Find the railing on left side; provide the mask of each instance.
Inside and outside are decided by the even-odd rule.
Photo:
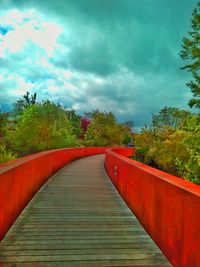
[[[47,180],[47,179],[59,169],[69,162],[76,159],[86,156],[104,153],[106,148],[102,147],[95,147],[93,148],[74,148],[62,149],[47,151],[31,155],[11,161],[7,163],[0,165],[0,240],[2,239],[14,222],[20,213],[32,198],[34,195]]]

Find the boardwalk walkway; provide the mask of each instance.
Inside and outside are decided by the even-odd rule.
[[[101,266],[171,266],[166,259],[141,226],[123,201],[105,173],[103,166],[103,155],[98,155],[85,158],[75,161],[67,165],[55,174],[41,189],[22,213],[8,233],[0,245],[0,267],[6,266],[15,267],[21,266],[34,267],[43,267],[56,266],[60,267],[69,266],[75,266],[79,267],[90,266],[96,267]]]

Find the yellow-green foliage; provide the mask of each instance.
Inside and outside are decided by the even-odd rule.
[[[179,174],[185,178],[186,179],[195,183],[200,184],[200,116],[195,114],[192,118],[188,119],[185,125],[184,124],[184,129],[187,133],[187,135],[183,140],[183,142],[186,148],[188,157],[187,160],[183,160],[177,157],[176,166],[177,164]]]
[[[32,153],[40,151],[52,149],[56,148],[69,147],[76,145],[76,139],[73,133],[72,126],[68,120],[66,112],[60,106],[50,102],[44,102],[29,106],[23,112],[17,119],[16,124],[14,130],[7,134],[7,141],[20,155]]]
[[[11,151],[7,151],[6,148],[6,146],[2,144],[0,146],[0,163],[2,163],[6,162],[10,160],[12,160],[16,158],[16,154],[15,156]]]
[[[190,114],[187,119],[184,119],[184,123],[180,124],[180,126],[176,128],[172,126],[166,125],[160,125],[157,127],[143,128],[140,134],[135,135],[135,141],[137,149],[137,153],[136,158],[137,158],[145,163],[161,169],[165,171],[184,178],[188,180],[196,183],[200,183],[200,122],[199,115],[194,115]]]
[[[117,122],[115,117],[113,113],[108,113],[104,112],[94,111],[92,114],[92,120],[89,126],[84,138],[84,142],[86,145],[95,146],[107,146],[118,145],[122,144],[122,142],[124,138],[124,131],[122,131],[122,127]]]

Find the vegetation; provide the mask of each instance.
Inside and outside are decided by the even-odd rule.
[[[72,130],[73,134],[77,137],[75,138],[80,138],[82,136],[83,132],[80,126],[81,120],[81,116],[77,115],[75,110],[68,110],[66,111],[67,117],[68,119],[71,124],[72,128]]]
[[[31,96],[29,92],[25,92],[27,93],[21,97],[23,98],[21,98],[14,103],[13,102],[13,106],[14,110],[13,111],[15,115],[21,115],[26,108],[32,105],[35,105],[36,103],[37,94],[35,93],[32,95]]]
[[[190,181],[200,184],[200,146],[199,148],[200,140],[200,116],[187,111],[164,107],[158,114],[152,115],[152,123],[150,127],[144,127],[141,131],[141,133],[135,136],[135,141],[137,148],[136,159],[149,165],[160,169],[170,173],[184,178]]]
[[[117,123],[117,121],[113,113],[109,112],[110,113],[103,112],[97,111],[92,112],[91,121],[85,134],[84,143],[91,146],[108,146],[119,145],[126,142],[127,141],[123,141],[127,139],[128,135],[131,136],[130,131],[125,127]],[[129,139],[128,142],[130,141]]]
[[[183,67],[181,68],[186,70],[192,74],[193,80],[189,81],[187,85],[191,90],[194,96],[189,102],[190,107],[193,107],[200,108],[200,75],[199,71],[200,65],[200,49],[199,45],[200,37],[200,1],[197,1],[197,6],[194,10],[192,14],[191,25],[192,30],[188,32],[188,37],[184,37],[183,40],[182,49],[180,53],[180,55],[182,59],[187,61],[187,64]]]
[[[32,95],[28,92],[14,103],[12,112],[8,113],[0,112],[0,163],[22,156],[33,153],[46,150],[67,147],[80,146],[102,146],[121,145],[129,143],[131,140],[131,129],[125,124],[118,124],[114,114],[97,111],[86,113],[91,118],[85,117],[87,116],[82,117],[76,114],[75,110],[68,110],[58,104],[48,101],[37,102],[36,100],[37,94]]]
[[[177,175],[185,179],[200,185],[200,114],[193,114],[190,112],[185,110],[181,110],[177,108],[165,107],[157,114],[152,114],[152,121],[150,127],[145,126],[140,133],[135,136],[135,141],[137,148],[136,159],[149,165],[168,172],[172,174]],[[189,106],[192,107],[200,108],[200,75],[199,71],[200,67],[200,50],[199,46],[200,36],[200,3],[198,0],[197,5],[192,14],[191,25],[192,31],[188,32],[188,37],[184,37],[183,40],[182,49],[180,53],[181,58],[187,62],[186,65],[181,69],[186,70],[192,74],[193,79],[186,84],[191,90],[193,94],[193,98],[189,102]]]
[[[132,129],[134,125],[132,121],[127,121],[121,124],[118,123],[114,114],[110,112],[102,112],[98,110],[86,113],[84,117],[78,116],[74,110],[67,110],[59,105],[49,101],[37,102],[37,94],[31,94],[28,92],[13,104],[13,111],[9,113],[0,112],[0,163],[13,159],[16,157],[45,150],[57,148],[77,146],[104,146],[127,145],[133,143],[133,138]],[[135,143],[137,147],[136,159],[149,165],[181,177],[189,181],[200,184],[200,115],[192,113],[188,111],[170,107],[165,107],[157,114],[153,114],[150,127],[144,126],[140,133],[135,135]],[[194,98],[189,101],[190,107],[200,108],[200,76],[199,72],[200,62],[200,50],[199,46],[200,36],[200,2],[198,1],[197,6],[194,10],[192,16],[192,31],[188,32],[188,37],[183,38],[183,43],[180,55],[187,63],[183,68],[191,73],[193,78],[187,85],[192,91]]]
[[[55,148],[68,147],[76,145],[76,141],[75,136],[73,133],[72,125],[71,125],[66,113],[61,106],[48,101],[28,106],[23,112],[19,118],[17,118],[13,131],[9,132],[6,140],[10,147],[20,155],[33,153],[41,151]]]

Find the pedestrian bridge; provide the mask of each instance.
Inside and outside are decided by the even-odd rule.
[[[200,266],[199,255],[200,230],[199,223],[199,187],[167,174],[127,158],[135,151],[129,148],[117,148],[113,149],[97,148],[79,148],[75,149],[63,149],[39,153],[0,165],[0,236],[2,240],[0,244],[0,267],[7,266],[25,266],[29,267],[38,266],[95,266],[161,266]]]

